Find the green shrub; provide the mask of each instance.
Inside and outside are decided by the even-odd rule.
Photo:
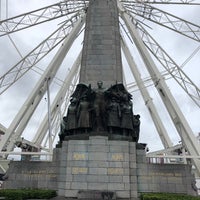
[[[7,200],[18,200],[35,199],[49,199],[56,196],[56,191],[52,190],[34,189],[3,189],[1,190],[0,191],[0,197],[5,197],[6,199]]]
[[[200,197],[190,196],[191,195],[178,194],[162,193],[144,193],[146,194],[141,194],[140,199],[143,200],[200,200]]]

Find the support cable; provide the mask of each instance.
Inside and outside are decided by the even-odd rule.
[[[52,126],[51,121],[52,123],[51,111],[51,107],[50,92],[50,84],[51,82],[49,78],[47,81],[47,96],[48,112],[48,132],[49,148],[49,153],[52,153],[53,151],[52,136]]]

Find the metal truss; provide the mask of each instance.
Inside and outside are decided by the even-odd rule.
[[[82,15],[81,13],[77,13],[70,18],[71,19],[66,20],[66,22],[50,35],[36,47],[30,52],[22,59],[9,70],[1,77],[0,78],[0,94],[1,94],[5,91],[13,84],[32,68],[34,66],[43,58],[50,52],[68,36],[70,32],[73,28],[73,24],[79,20]]]
[[[135,19],[139,17],[143,18],[141,19],[146,19],[162,26],[174,31],[194,40],[199,42],[200,40],[200,26],[188,21],[184,20],[164,11],[145,3],[135,1],[137,2],[133,2],[125,3],[123,4],[125,9],[132,14]]]
[[[147,31],[141,24],[140,22],[134,20],[133,16],[128,12],[126,12],[129,16],[133,25],[137,27],[138,32],[139,32],[144,44],[155,57],[161,64],[171,77],[175,79],[177,82],[189,96],[194,102],[199,108],[200,106],[200,91],[199,87],[194,84],[194,83],[184,72],[178,65],[156,41]],[[164,73],[162,73],[162,76],[164,76]]]
[[[27,13],[5,20],[0,22],[0,36],[6,35],[18,31],[58,18],[65,17],[61,26],[46,39],[35,48],[5,74],[0,79],[0,95],[13,84],[53,49],[65,40],[64,44],[57,53],[37,84],[32,93],[28,98],[7,130],[3,129],[5,133],[0,144],[0,150],[5,150],[5,153],[1,152],[0,153],[5,155],[12,154],[16,142],[20,141],[22,133],[44,94],[48,91],[48,86],[52,81],[61,63],[81,28],[84,22],[84,17],[89,1],[79,0],[70,1],[71,0],[67,0]],[[154,7],[150,4],[170,4],[193,5],[200,5],[196,0],[118,0],[118,4],[121,16],[128,28],[131,38],[137,46],[151,76],[151,82],[153,81],[183,142],[182,146],[188,150],[198,171],[200,172],[200,163],[199,159],[200,151],[195,139],[191,130],[169,90],[168,90],[163,78],[163,73],[158,72],[152,59],[151,58],[147,49],[152,53],[168,72],[181,86],[199,106],[200,94],[199,89],[184,73],[180,68],[160,46],[143,27],[138,19],[144,19],[148,20],[172,30],[196,41],[200,41],[200,26],[177,17]],[[48,122],[50,116],[46,115],[40,125],[32,141],[23,140],[25,143],[42,150],[49,151],[53,150],[46,147],[50,144],[50,140],[54,142],[59,132],[61,118],[66,112],[71,94],[77,82],[79,76],[80,54],[65,79],[50,108],[51,114],[51,121],[50,128]],[[175,148],[169,138],[151,98],[140,76],[138,69],[124,40],[122,38],[122,47],[128,63],[137,83],[139,89],[156,127],[159,135],[164,147],[170,151]],[[194,95],[191,91],[191,87],[196,92]],[[44,155],[43,151],[37,155]],[[47,132],[52,129],[51,135]],[[28,154],[26,151],[20,154]]]
[[[52,141],[54,142],[57,135],[60,130],[60,125],[61,117],[64,116],[66,108],[67,107],[69,103],[70,97],[74,90],[77,83],[77,79],[79,78],[79,68],[80,66],[82,53],[80,53],[70,70],[65,79],[62,86],[56,96],[51,106],[51,113],[52,121],[51,126],[53,127],[52,134]],[[32,141],[35,145],[41,146],[44,139],[47,134],[49,128],[48,125],[48,116],[47,113],[39,127],[37,132],[34,137]],[[43,146],[47,146],[48,136]],[[65,102],[64,108],[61,108],[64,103]]]
[[[189,5],[200,5],[199,1],[197,0],[120,0],[120,2],[125,3],[131,3],[135,2],[140,3],[155,4],[174,4]]]
[[[62,116],[67,113],[66,112],[68,105],[69,105],[70,97],[74,90],[79,78],[79,73],[81,60],[82,52],[80,52],[80,53],[70,70],[65,79],[62,86],[56,96],[52,104],[50,109],[51,111],[51,121],[52,133],[51,135],[52,139],[52,143],[55,143],[56,138],[58,135],[60,131],[60,123]],[[45,155],[44,153],[40,154],[34,153],[31,154],[32,151],[35,152],[47,151],[48,153],[50,150],[50,148],[48,148],[49,138],[48,132],[49,128],[48,119],[48,115],[47,113],[40,125],[32,141],[29,141],[23,138],[18,138],[18,140],[16,140],[15,144],[20,144],[20,146],[26,146],[33,147],[31,152],[30,150],[30,154],[27,152],[28,155]],[[4,135],[6,131],[5,127],[1,125],[0,130],[1,130]],[[2,153],[2,155],[15,154],[14,152],[10,151],[11,152]],[[18,155],[21,155],[25,152],[21,152],[23,153]]]
[[[65,16],[66,18],[69,14],[69,16],[74,13],[80,12],[82,10],[86,10],[88,2],[89,1],[79,0],[66,0],[59,3],[53,4],[49,6],[36,10],[16,16],[2,21],[0,21],[0,36],[6,35],[11,33],[25,29],[51,20]]]
[[[152,157],[158,155],[163,155],[164,154],[173,152],[179,149],[182,149],[183,148],[182,144],[178,144],[176,145],[171,147],[167,149],[164,149],[152,152],[148,153],[147,152],[147,156],[148,156]]]
[[[194,84],[194,83],[184,72],[178,65],[156,41],[142,26],[143,25],[137,25],[138,30],[145,45],[151,52],[155,57],[162,65],[165,69],[177,82],[184,90],[199,108],[200,108],[200,91],[199,87]]]
[[[182,140],[183,144],[188,151],[190,155],[196,157],[200,156],[200,148],[194,135],[179,107],[170,91],[163,78],[161,74],[158,70],[156,66],[141,38],[136,28],[133,24],[130,17],[129,16],[125,11],[122,5],[123,4],[118,3],[118,7],[122,18],[123,19],[136,46],[139,52],[141,57],[143,60],[150,75],[161,98],[178,133]],[[196,168],[199,175],[200,175],[200,160],[196,158],[195,157],[192,161]]]
[[[154,123],[161,140],[164,147],[167,149],[173,146],[172,142],[171,141],[163,124],[151,97],[146,87],[145,86],[138,69],[138,67],[134,61],[132,57],[129,49],[127,45],[125,40],[121,37],[122,39],[121,46],[127,61],[140,91],[144,100],[145,104],[146,105]]]
[[[0,142],[0,150],[11,151],[12,151],[15,145],[15,143],[20,137],[28,122],[39,103],[44,94],[47,90],[47,84],[50,84],[55,76],[55,75],[72,44],[76,37],[80,31],[85,21],[85,15],[84,15],[79,18],[79,19],[73,27],[73,28],[66,38],[65,41],[56,54],[38,82],[33,91],[28,98],[14,119],[9,127],[6,131],[4,136]]]

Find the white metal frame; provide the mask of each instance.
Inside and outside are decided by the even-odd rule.
[[[117,0],[118,4],[119,12],[128,29],[130,36],[134,42],[142,58],[160,96],[182,140],[182,144],[179,148],[186,148],[190,154],[186,156],[192,158],[195,166],[200,174],[200,162],[199,158],[200,154],[200,147],[179,107],[167,86],[161,74],[158,70],[149,53],[147,50],[148,43],[142,39],[139,31],[133,22],[135,16],[137,15],[158,24],[162,25],[163,19],[166,27],[186,36],[194,40],[199,41],[200,35],[200,27],[187,21],[178,18],[151,6],[150,4],[157,3],[173,3],[169,0],[154,0],[140,1],[141,5],[147,12],[143,14],[136,10],[131,11],[133,1],[129,0]],[[30,95],[4,134],[0,143],[0,154],[6,155],[15,153],[11,151],[14,149],[15,142],[18,141],[29,120],[39,103],[44,94],[48,90],[48,86],[52,81],[64,58],[71,46],[85,21],[85,13],[80,11],[86,9],[86,3],[82,0],[73,1],[65,0],[65,1],[22,15],[3,21],[2,25],[8,28],[0,29],[1,34],[7,34],[45,22],[64,15],[75,13],[75,17],[81,15],[76,24],[72,21],[71,25],[73,26],[72,30],[66,34],[62,34],[66,37],[65,41],[55,56]],[[165,148],[168,149],[166,152],[173,150],[173,145],[161,120],[150,96],[142,80],[139,72],[126,43],[122,37],[122,48],[133,75],[141,92],[142,96],[156,127],[162,142]],[[52,117],[55,121],[58,115],[66,93],[69,88],[73,78],[77,76],[78,67],[80,64],[80,54],[78,57],[66,78],[62,87],[58,93],[51,106],[49,105],[50,116],[49,117],[49,124],[52,123]],[[48,131],[48,116],[46,115],[39,128],[33,140],[30,144],[39,148],[41,148],[42,141],[44,141]],[[25,69],[23,64],[27,62],[31,67],[38,62],[30,63],[28,55],[20,62],[20,69]],[[190,2],[189,0],[184,2],[179,0],[172,1],[177,4],[190,4],[199,5],[197,1]],[[12,73],[16,71],[16,77],[11,84],[12,84],[21,77],[18,77],[20,71],[16,70],[17,65],[12,68]],[[44,152],[21,152],[21,154],[41,155]],[[55,31],[49,38],[57,42],[61,35],[54,36]],[[78,8],[73,8],[73,2],[80,2],[83,4]],[[46,140],[46,144],[48,138],[54,140],[55,136],[50,133]],[[0,79],[0,85],[3,86],[4,80],[6,76]],[[45,13],[51,13],[54,12],[53,15],[46,18]],[[196,99],[199,100],[199,90],[197,87],[197,92]],[[65,9],[63,14],[62,10],[65,6],[69,6],[69,10]],[[33,50],[33,54],[38,56],[41,52],[36,51],[37,55]],[[15,29],[12,29],[12,24],[16,24]],[[46,44],[48,47],[48,39],[42,45]],[[137,1],[134,1],[134,5],[137,7]],[[27,22],[27,18],[34,19]],[[162,14],[167,17],[162,19]],[[178,26],[183,23],[186,26]],[[175,62],[174,66],[179,70]],[[66,98],[69,98],[70,94],[67,94]],[[178,25],[176,25],[176,20],[178,20]],[[148,34],[145,31],[145,33],[148,38]],[[132,12],[131,16],[128,12]],[[6,150],[6,152],[2,152],[2,150]],[[191,85],[195,86],[192,82]]]
[[[134,27],[132,22],[130,18],[125,11],[125,10],[120,2],[118,2],[118,6],[121,16],[125,23],[134,42],[142,58],[151,77],[160,96],[175,126],[184,145],[188,151],[192,156],[196,157],[200,156],[200,148],[194,135],[190,127],[174,98],[166,84],[165,81],[156,66],[140,37],[137,31],[136,27]],[[195,158],[194,157],[193,162],[200,176],[200,160]]]
[[[146,106],[147,106],[148,109],[154,123],[156,127],[158,133],[163,144],[163,145],[166,149],[173,146],[173,145],[162,122],[159,116],[155,106],[151,97],[147,89],[144,84],[137,66],[132,57],[125,40],[121,36],[122,40],[121,45],[125,56],[130,68],[132,73],[134,77],[138,87],[141,93]]]
[[[47,90],[47,79],[49,83],[54,79],[55,75],[66,55],[77,36],[80,31],[82,26],[83,26],[85,19],[85,14],[82,14],[82,16],[77,22],[74,26],[72,30],[65,40],[63,44],[58,51],[47,68],[30,95],[23,105],[18,113],[7,130],[6,131],[4,136],[0,142],[0,151],[4,150],[8,151],[12,151],[14,149],[15,143],[20,137],[28,122],[36,108],[41,100],[41,99]]]
[[[52,117],[55,117],[59,115],[60,109],[61,106],[66,99],[65,99],[66,93],[69,89],[73,78],[78,74],[79,74],[78,72],[81,60],[82,52],[80,52],[78,56],[71,69],[67,75],[64,81],[64,83],[57,94],[51,106],[51,109]],[[39,146],[40,144],[41,146],[42,142],[44,139],[48,129],[48,116],[47,113],[39,128],[33,139],[33,143]],[[67,98],[69,98],[69,94],[68,96]],[[54,136],[53,140],[54,142],[54,138],[55,138]],[[65,114],[63,113],[62,113],[60,114]]]

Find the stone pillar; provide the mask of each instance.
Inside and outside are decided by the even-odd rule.
[[[80,79],[80,83],[91,84],[92,88],[96,88],[98,81],[103,81],[104,87],[108,88],[112,85],[116,84],[116,82],[122,82],[122,71],[121,54],[120,39],[119,24],[117,4],[117,0],[90,0],[90,3],[87,12],[86,24],[84,41],[82,59],[81,66]]]
[[[96,191],[107,192],[113,192],[116,198],[125,199],[131,199],[130,168],[130,158],[134,162],[136,155],[134,155],[136,151],[133,144],[131,158],[129,155],[129,141],[114,141],[108,140],[108,137],[100,136],[93,136],[86,140],[73,140],[65,141],[63,146],[61,163],[60,168],[60,172],[58,180],[58,192],[59,196],[72,197],[76,198],[79,194],[84,195],[83,193],[89,191],[91,193]],[[132,163],[133,167],[135,165]]]
[[[134,142],[130,142],[129,145],[129,159],[130,175],[130,196],[131,198],[129,199],[133,200],[131,199],[136,199],[138,196],[138,181],[137,176],[138,178],[137,173],[138,169],[136,168],[138,168],[136,160],[137,160],[137,156],[136,143]]]

